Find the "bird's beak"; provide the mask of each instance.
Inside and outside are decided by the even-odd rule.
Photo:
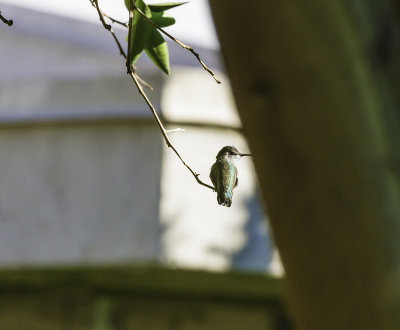
[[[253,156],[250,154],[240,154],[241,157],[246,156]]]

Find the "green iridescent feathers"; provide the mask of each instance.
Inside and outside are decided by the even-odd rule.
[[[229,161],[224,159],[218,159],[212,166],[210,174],[210,178],[217,192],[217,198],[218,204],[230,207],[232,203],[233,190],[237,183],[237,170],[236,166]]]

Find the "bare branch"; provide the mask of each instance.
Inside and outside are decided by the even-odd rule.
[[[147,104],[151,111],[160,129],[162,135],[168,147],[170,147],[175,153],[181,161],[185,167],[189,170],[199,184],[204,186],[214,191],[216,189],[215,188],[207,184],[206,184],[199,179],[199,174],[194,171],[183,159],[179,153],[176,149],[172,144],[162,123],[154,107],[143,90],[138,81],[135,73],[131,71],[130,75],[134,82],[139,92]]]
[[[128,28],[128,23],[125,23],[115,19],[107,14],[103,12],[102,11],[103,16],[109,19],[113,23],[119,24],[120,25],[126,28]]]
[[[100,9],[98,5],[98,4],[97,0],[89,0],[94,8],[99,11],[100,10],[100,14],[104,17],[108,18],[109,19],[114,23],[116,23],[125,27],[126,28],[128,28],[128,24],[115,19],[102,11]],[[100,18],[101,22],[102,20],[103,25],[107,30],[109,28],[105,27],[109,25],[105,24],[105,26],[104,26],[105,20]]]
[[[214,191],[215,191],[215,188],[203,182],[199,178],[199,174],[194,171],[183,159],[179,153],[176,149],[172,144],[167,134],[171,132],[177,131],[182,131],[184,130],[179,128],[168,132],[164,127],[154,107],[145,93],[140,83],[143,82],[136,73],[134,68],[129,65],[128,73],[133,80],[140,94],[143,98],[147,104],[153,115],[164,139],[168,147],[172,149],[184,165],[190,172],[198,183]],[[111,33],[119,49],[120,53],[127,61],[130,56],[129,51],[130,48],[129,45],[132,23],[131,25],[131,15],[132,9],[130,12],[130,18],[128,36],[128,55],[126,55],[118,39],[112,29],[110,25],[106,24],[104,18],[102,11],[99,9],[97,0],[89,0],[93,6],[97,9],[99,16],[100,20],[105,28]],[[133,8],[132,4],[130,8]]]
[[[109,30],[110,32],[111,28],[111,25],[106,23],[102,12],[101,12],[98,4],[98,0],[93,0],[92,5],[94,1],[95,7],[98,12],[99,17],[105,29]]]
[[[1,21],[2,21],[9,26],[12,26],[13,24],[13,20],[9,20],[4,17],[1,13],[1,10],[0,12],[0,17]]]
[[[167,134],[171,133],[180,132],[185,132],[185,129],[179,128],[175,128],[177,129],[167,130],[166,132]]]
[[[131,63],[131,45],[132,39],[131,41],[132,31],[133,11],[132,6],[133,8],[133,0],[130,0],[129,18],[128,33],[128,40],[127,53],[126,64],[127,70],[127,74],[129,74],[132,72]]]
[[[164,34],[180,46],[185,49],[191,52],[206,71],[213,77],[215,81],[220,85],[221,81],[217,79],[215,75],[212,71],[200,58],[199,54],[196,52],[194,50],[191,46],[185,44],[178,40],[163,29],[156,24],[146,16],[146,14],[141,11],[137,6],[133,4],[131,0],[131,7],[135,10],[144,18],[158,30]]]

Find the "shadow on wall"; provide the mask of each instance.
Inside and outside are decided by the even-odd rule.
[[[276,257],[276,252],[268,225],[266,215],[262,208],[257,190],[255,190],[253,195],[246,200],[244,204],[247,211],[248,217],[244,222],[242,230],[244,237],[244,243],[237,251],[231,251],[215,244],[208,247],[208,251],[217,254],[222,255],[229,261],[231,270],[240,270],[254,272],[262,272],[271,273],[272,275],[281,276],[282,272],[280,267],[280,262]]]
[[[199,195],[199,199],[194,199],[186,194],[181,194],[182,189],[193,187],[191,181],[188,185],[180,186],[179,198],[169,198],[168,202],[162,199],[162,214],[159,228],[160,246],[160,259],[163,264],[172,267],[207,270],[212,271],[226,271],[233,270],[279,274],[271,269],[271,264],[275,258],[275,250],[269,232],[265,214],[260,206],[259,195],[254,186],[243,186],[241,193],[237,197],[234,206],[228,208],[218,205],[213,198],[204,199]],[[168,186],[165,182],[164,187],[177,186],[172,184]],[[171,196],[165,193],[164,196]]]
[[[231,260],[232,268],[251,271],[253,270],[260,271],[267,271],[272,260],[274,247],[268,226],[265,214],[262,210],[259,195],[256,189],[253,195],[245,201],[246,208],[248,211],[248,218],[245,223],[243,230],[245,232],[246,242],[241,249],[231,256]]]

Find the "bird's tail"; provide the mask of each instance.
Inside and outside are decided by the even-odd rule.
[[[225,206],[230,207],[232,203],[232,192],[223,191],[223,192],[217,194],[217,200],[219,205],[221,205]]]

